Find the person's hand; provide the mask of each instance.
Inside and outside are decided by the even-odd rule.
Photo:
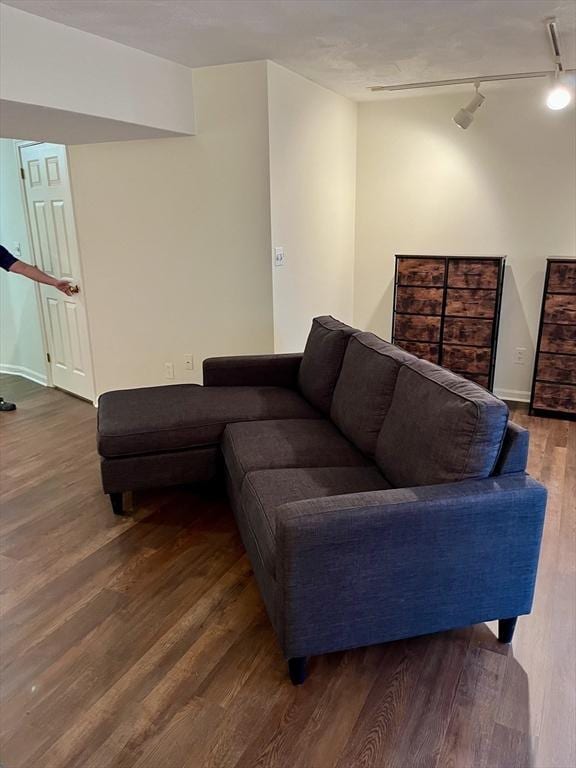
[[[66,295],[70,296],[77,292],[69,281],[65,280],[57,280],[54,287],[56,287],[60,291]]]

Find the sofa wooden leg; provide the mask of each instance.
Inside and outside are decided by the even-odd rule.
[[[513,636],[518,617],[514,617],[510,618],[504,619],[499,620],[498,625],[498,638],[499,642],[507,644],[511,643]]]
[[[119,515],[124,515],[123,497],[123,493],[110,493],[109,495],[114,514]]]
[[[300,685],[305,682],[307,675],[307,661],[306,657],[295,657],[288,660],[289,674],[290,678],[293,685]]]

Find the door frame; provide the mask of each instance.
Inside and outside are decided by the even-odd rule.
[[[32,244],[33,240],[30,219],[30,212],[26,195],[23,173],[22,174],[23,164],[20,148],[44,144],[53,144],[57,142],[22,140],[14,140],[14,149],[16,157],[20,192],[26,226],[26,231],[28,242],[28,252],[32,258],[33,265],[40,269]],[[48,320],[45,313],[39,284],[34,281],[34,290],[40,323],[42,340],[44,351],[44,363],[46,374],[46,386],[55,388],[52,372],[52,364],[48,358],[50,351],[48,328]],[[67,181],[71,199],[71,227],[75,238],[79,264],[79,276],[84,296],[85,307],[87,311],[87,301],[85,295],[85,286],[84,273],[81,250],[79,246],[75,215],[74,200],[69,169],[69,149],[67,145],[59,144],[65,148]],[[95,383],[94,362],[92,351],[92,339],[88,312],[86,312],[87,339],[88,347],[87,353],[90,360],[90,379],[94,396],[92,401],[95,406],[97,403],[97,395]],[[84,399],[75,393],[61,390],[72,396]]]

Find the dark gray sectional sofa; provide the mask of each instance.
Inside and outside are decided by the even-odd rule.
[[[315,318],[304,354],[209,359],[204,362],[204,386],[182,385],[105,393],[99,402],[99,443],[104,491],[111,495],[115,512],[122,512],[122,491],[212,479],[222,464],[235,516],[271,621],[277,633],[294,683],[304,681],[308,656],[499,619],[499,640],[510,642],[517,617],[531,610],[546,502],[546,489],[526,474],[528,432],[508,421],[507,405],[476,384],[411,355],[369,333],[362,333],[330,317]]]

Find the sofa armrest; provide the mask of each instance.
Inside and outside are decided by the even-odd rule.
[[[302,352],[295,354],[278,354],[249,356],[217,357],[205,359],[203,363],[203,376],[204,386],[274,386],[296,388],[299,368],[302,358]]]
[[[311,655],[349,647],[361,646],[529,613],[531,609],[546,502],[546,489],[524,473],[483,480],[319,498],[285,504],[276,512],[277,572],[281,640],[287,657]]]

